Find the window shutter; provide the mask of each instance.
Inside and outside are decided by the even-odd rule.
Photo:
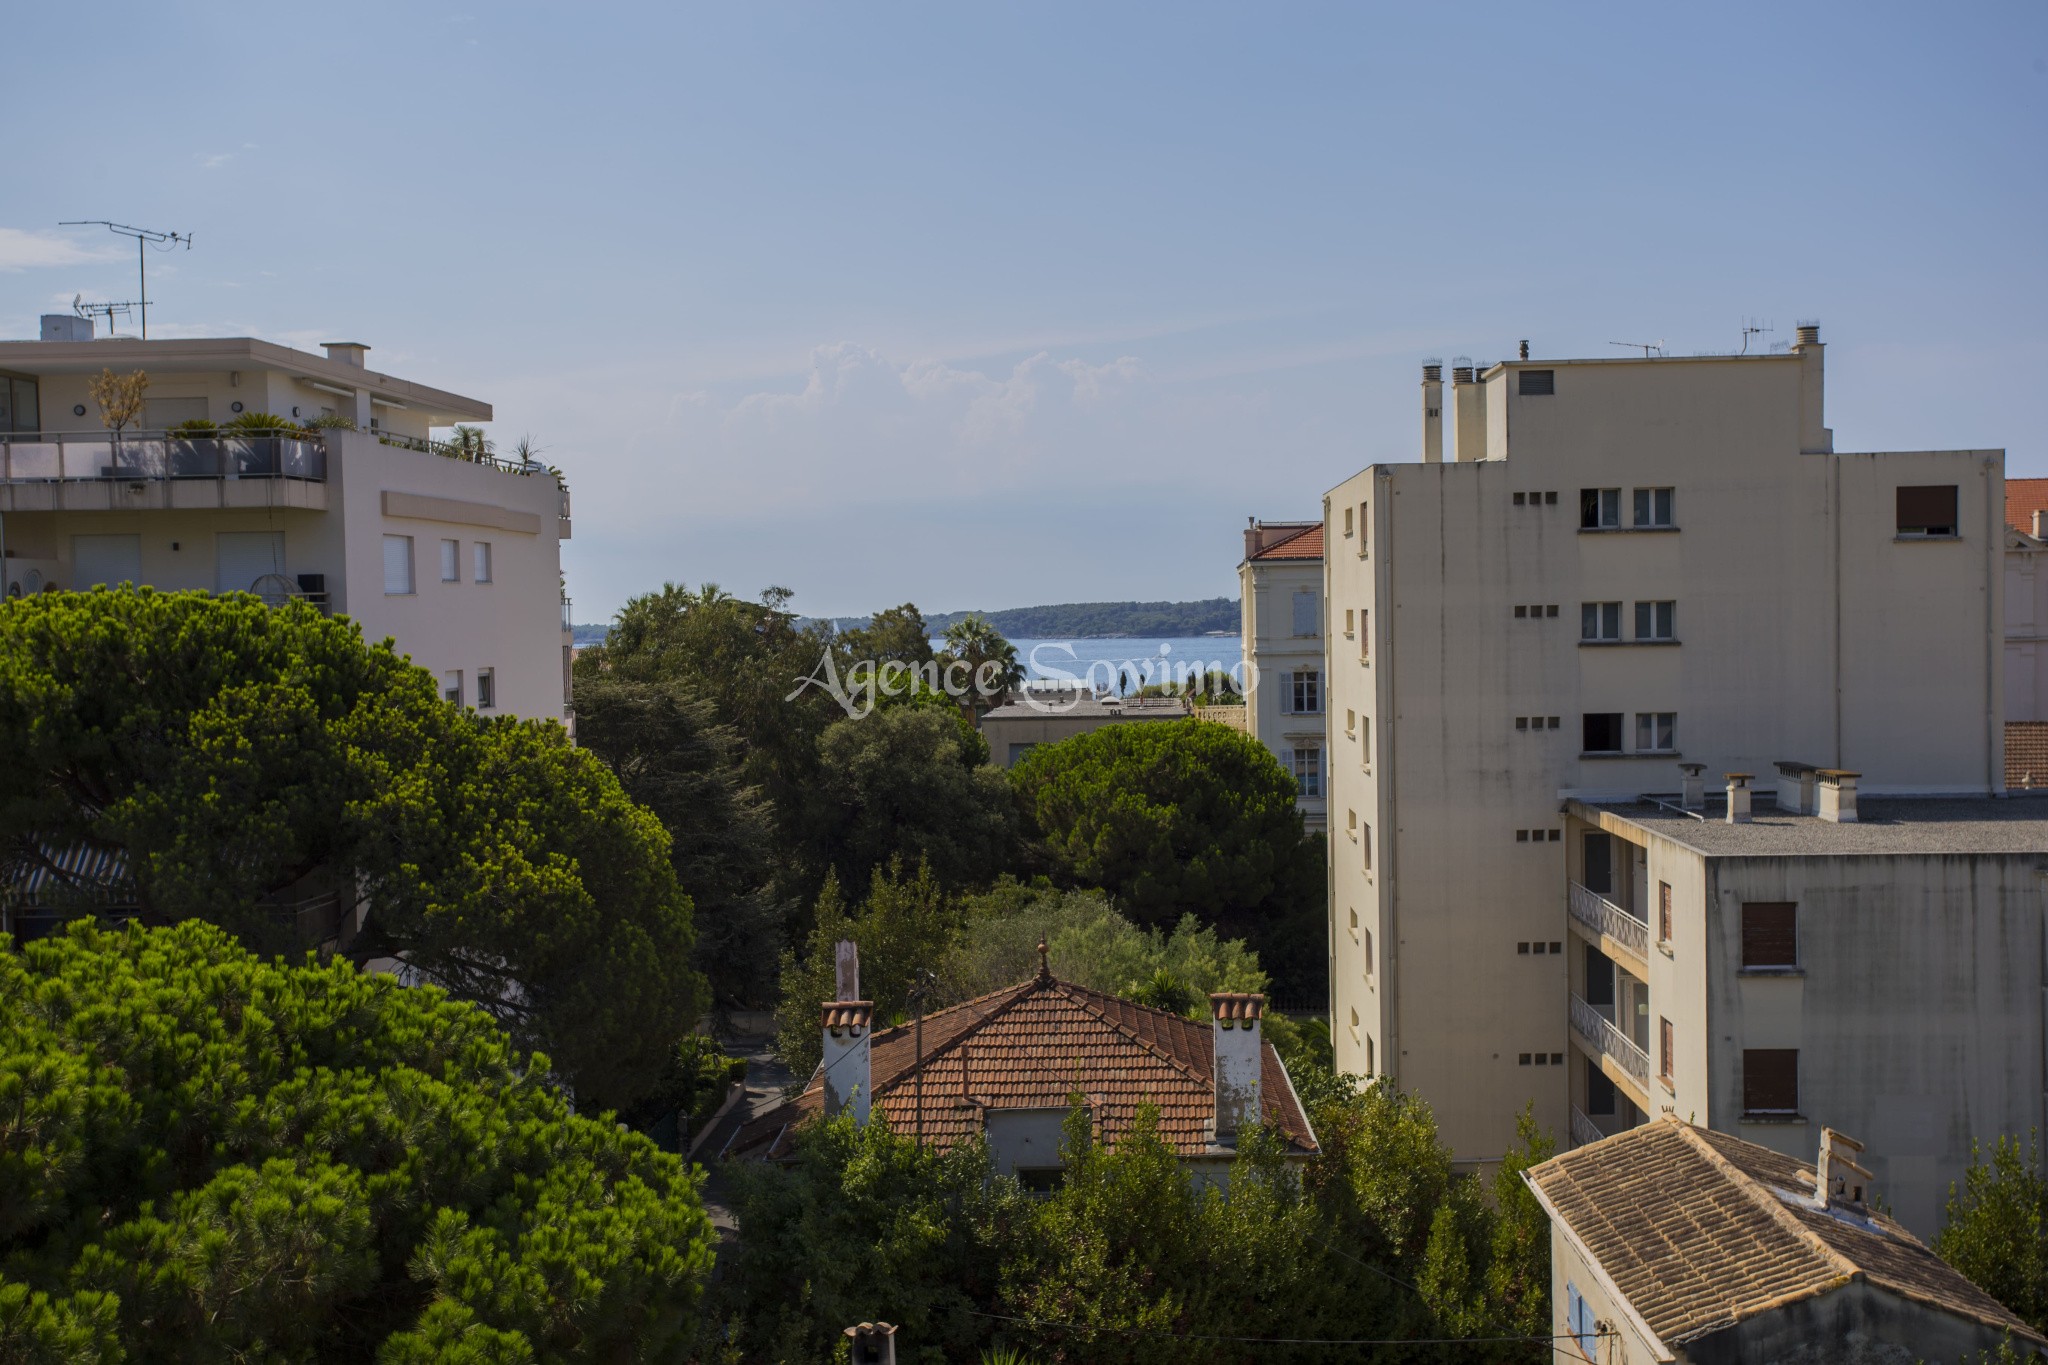
[[[1297,591],[1293,596],[1293,634],[1297,636],[1313,636],[1318,634],[1318,607],[1317,594],[1311,591]]]
[[[1953,485],[1940,486],[1901,486],[1896,491],[1897,527],[1900,531],[1917,531],[1942,534],[1953,534],[1957,524],[1957,487]]]
[[[1794,967],[1797,963],[1796,902],[1757,902],[1742,904],[1742,967]]]
[[[1795,1113],[1798,1106],[1798,1051],[1794,1049],[1745,1049],[1743,1053],[1743,1105],[1746,1112],[1769,1113]]]
[[[1519,396],[1549,396],[1554,394],[1554,370],[1519,370]]]
[[[1279,675],[1279,681],[1281,700],[1281,710],[1283,714],[1291,714],[1295,712],[1294,687],[1294,674],[1282,671]]]

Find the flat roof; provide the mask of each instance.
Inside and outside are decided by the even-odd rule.
[[[489,421],[493,414],[489,403],[399,378],[381,372],[250,337],[142,340],[130,336],[82,341],[0,340],[0,368],[36,375],[92,373],[104,368],[132,367],[168,374],[244,369],[278,371],[348,389],[362,389],[437,419]]]
[[[1649,801],[1611,802],[1567,801],[1570,812],[1597,824],[1607,815],[1706,855],[1756,857],[1979,854],[2048,856],[2048,800],[2034,797],[1861,797],[1857,823],[1841,824],[1759,805],[1747,824],[1729,824],[1725,818],[1725,801],[1718,794],[1710,800],[1704,821],[1679,812],[1675,793],[1668,808]]]
[[[1087,698],[1073,699],[1061,694],[1054,694],[1035,705],[1028,703],[1007,703],[985,713],[983,720],[1043,719],[1064,717],[1133,720],[1175,720],[1188,718],[1191,714],[1177,697],[1132,698],[1122,701]]]

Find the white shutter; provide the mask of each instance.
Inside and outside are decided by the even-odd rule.
[[[1292,631],[1295,636],[1314,636],[1319,634],[1319,609],[1318,594],[1313,591],[1296,591],[1293,595],[1293,618]]]
[[[76,535],[72,537],[73,561],[72,582],[63,586],[82,590],[99,585],[117,585],[124,582],[140,582],[142,577],[139,534],[114,534],[110,535]]]

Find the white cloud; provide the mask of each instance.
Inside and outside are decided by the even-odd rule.
[[[73,233],[0,227],[0,271],[9,271],[97,263],[117,258],[112,248],[96,244],[86,246]]]

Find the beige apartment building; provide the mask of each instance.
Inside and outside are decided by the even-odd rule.
[[[322,357],[256,339],[92,340],[89,321],[52,316],[40,341],[0,341],[0,543],[7,595],[128,582],[176,590],[253,591],[275,602],[298,597],[357,621],[369,642],[386,638],[439,679],[445,697],[483,712],[568,721],[570,639],[559,544],[570,536],[568,491],[549,469],[473,454],[463,458],[428,437],[433,427],[491,419],[490,404],[371,370],[362,344],[330,343]],[[103,369],[150,376],[143,416],[117,439],[105,429],[87,385]],[[290,437],[181,434],[167,430],[195,420],[225,425],[244,413],[266,413],[300,423],[339,417],[354,424]]]
[[[1326,764],[1328,713],[1324,704],[1323,571],[1324,529],[1321,522],[1263,522],[1253,519],[1244,531],[1244,557],[1239,567],[1246,731],[1269,748],[1296,780],[1305,827],[1313,833],[1327,829]]]
[[[1371,466],[1329,493],[1325,507],[1329,706],[1333,716],[1330,763],[1332,1032],[1341,1068],[1391,1076],[1432,1102],[1445,1139],[1465,1163],[1495,1159],[1515,1141],[1514,1116],[1527,1103],[1554,1134],[1567,1134],[1585,1057],[1573,1040],[1572,989],[1586,966],[1568,889],[1586,884],[1583,811],[1659,793],[1681,801],[1684,763],[1703,773],[1773,774],[1779,760],[1860,773],[1862,795],[1985,797],[2004,790],[2003,451],[1836,453],[1824,416],[1824,349],[1814,325],[1789,350],[1761,355],[1506,361],[1484,368],[1456,364],[1447,396],[1438,366],[1424,367],[1422,460]],[[1680,1008],[1648,973],[1642,998],[1610,1006],[1630,1029]],[[2002,1120],[2041,1100],[2038,1063],[2025,1093],[1973,1101],[1968,1123]],[[1704,1047],[1708,1030],[1752,1047],[1724,1015],[1687,1006],[1672,1020]],[[1947,995],[1925,990],[1884,1004],[1941,1030]],[[1700,925],[1707,883],[1673,880],[1675,917]],[[1963,892],[1946,881],[1915,905],[1935,924],[1964,912],[1941,898]],[[1699,999],[1724,999],[1726,962],[1700,962]],[[1945,1093],[1924,1067],[1885,1095]],[[1687,1101],[1689,1112],[1718,1127],[1732,1111]],[[1890,865],[1835,863],[1838,874],[1880,876]],[[1636,874],[1610,861],[1610,887]],[[1940,854],[1915,844],[1884,856]],[[1710,1087],[1704,1054],[1690,1074]]]

